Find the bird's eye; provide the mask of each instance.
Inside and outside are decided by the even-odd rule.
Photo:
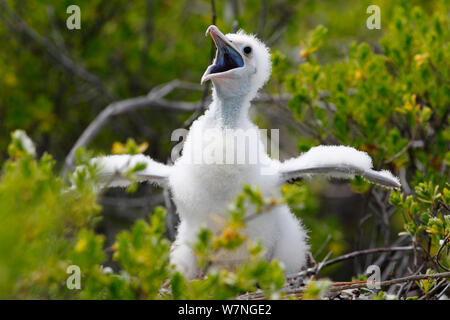
[[[250,54],[252,52],[252,48],[248,46],[246,46],[243,50],[246,55]]]

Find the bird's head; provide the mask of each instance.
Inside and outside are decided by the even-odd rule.
[[[252,35],[246,34],[242,31],[225,35],[214,25],[210,25],[206,31],[206,35],[210,34],[217,48],[215,58],[213,62],[206,70],[202,78],[201,84],[211,79],[218,95],[225,96],[236,96],[241,95],[253,98],[257,92],[265,83],[268,80],[271,73],[271,65],[269,49],[262,42]]]

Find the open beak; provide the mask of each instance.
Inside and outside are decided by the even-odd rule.
[[[230,70],[242,67],[244,66],[244,61],[241,55],[232,42],[226,38],[215,25],[212,25],[207,28],[206,35],[210,34],[215,44],[217,49],[215,58],[213,64],[208,67],[201,79],[201,84],[211,79],[221,77],[226,77]]]

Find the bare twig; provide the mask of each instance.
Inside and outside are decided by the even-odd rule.
[[[376,253],[385,252],[409,251],[410,251],[414,249],[414,247],[412,246],[408,246],[404,247],[400,247],[380,248],[374,248],[368,249],[352,252],[331,260],[326,263],[325,263],[324,267],[340,262],[345,260],[352,259],[358,256]]]
[[[427,274],[413,275],[405,277],[390,280],[382,281],[378,283],[381,287],[385,287],[400,283],[419,280],[428,279],[437,279],[450,278],[450,272],[445,272],[443,273]],[[367,287],[367,283],[365,282],[363,283],[359,283],[341,286],[337,286],[330,288],[330,292],[342,291],[342,290],[363,288]]]
[[[53,38],[56,45],[61,51],[67,54],[68,50],[64,42],[64,40],[58,27],[58,25],[55,16],[55,11],[53,6],[51,5],[47,5],[46,8],[51,24],[52,29],[51,33],[51,37]]]
[[[444,272],[446,273],[426,274],[413,275],[409,276],[395,279],[378,282],[376,284],[382,287],[388,287],[397,284],[416,281],[426,279],[450,279],[450,272]],[[362,289],[367,289],[368,281],[353,281],[351,282],[335,282],[331,284],[328,295],[331,295],[337,292],[341,292],[345,290]],[[294,296],[300,299],[305,291],[305,287],[301,288],[285,288],[281,290],[281,293],[285,293],[286,297],[290,297]],[[265,298],[263,292],[260,290],[252,294],[245,294],[238,297],[238,299],[256,300]],[[445,292],[446,288],[443,292]]]
[[[440,256],[442,251],[445,246],[446,248],[448,241],[449,243],[450,238],[450,234],[448,234],[444,239],[442,244],[439,249],[435,257],[435,260],[436,262],[439,266],[440,267],[446,271],[450,271],[450,269],[442,265],[439,260],[440,260]]]
[[[331,235],[328,235],[327,238],[318,250],[316,251],[315,256],[318,257],[326,247],[330,241],[331,241],[332,237]]]
[[[100,204],[109,206],[118,207],[124,207],[128,208],[133,207],[142,208],[148,208],[153,207],[162,203],[163,203],[163,195],[152,195],[152,197],[145,196],[138,198],[121,198],[114,196],[103,196],[99,198]],[[123,216],[129,216],[129,212]]]
[[[389,164],[402,155],[412,146],[415,140],[415,138],[417,134],[417,126],[416,128],[413,132],[409,141],[405,147],[396,154],[386,161],[384,162],[385,164]]]
[[[404,294],[405,298],[406,297],[411,289],[412,285],[413,285],[414,281],[409,281],[405,283],[408,285],[406,286],[408,286]],[[422,270],[425,266],[426,264],[424,263],[426,262],[422,263],[420,267],[418,267],[416,271],[415,270],[414,275],[418,275]]]
[[[386,202],[383,202],[378,193],[375,189],[371,189],[371,194],[373,194],[373,198],[381,211],[381,228],[384,235],[384,245],[388,245],[389,243],[390,229],[389,217],[386,210]],[[378,212],[378,209],[374,211]]]
[[[436,299],[440,299],[450,287],[450,283],[448,283],[444,289],[436,296]]]
[[[316,266],[300,272],[294,274],[288,275],[286,277],[288,281],[296,281],[297,279],[312,275],[316,275],[320,270],[331,265],[350,259],[363,255],[371,254],[375,253],[386,252],[409,251],[414,249],[411,245],[406,247],[401,247],[379,248],[375,248],[363,250],[352,252],[331,260],[327,261],[329,255],[321,262]]]
[[[446,211],[450,213],[450,209],[445,203],[440,200],[438,200],[439,205],[445,209],[446,209]]]
[[[187,84],[177,80],[175,80],[163,85],[155,87],[147,96],[142,96],[114,102],[107,106],[84,131],[72,148],[65,160],[65,171],[73,165],[74,161],[75,152],[78,148],[86,146],[98,133],[112,116],[115,116],[127,112],[133,111],[145,107],[162,108],[179,111],[190,111],[198,109],[198,104],[179,101],[171,101],[163,99],[164,97],[176,88],[182,87],[187,88],[192,88],[192,84]]]

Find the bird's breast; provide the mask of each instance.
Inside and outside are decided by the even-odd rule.
[[[204,117],[201,122],[192,127],[184,144],[182,156],[175,163],[169,181],[175,204],[181,217],[194,217],[198,219],[205,219],[212,215],[223,215],[231,202],[235,200],[237,195],[241,193],[245,184],[260,188],[263,194],[271,194],[277,187],[279,177],[277,171],[267,171],[267,167],[274,163],[268,156],[260,139],[260,134],[258,128],[254,127],[243,129],[228,129],[206,126]]]

